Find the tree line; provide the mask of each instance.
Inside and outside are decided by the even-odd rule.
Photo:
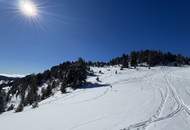
[[[140,51],[132,51],[131,53],[127,54],[123,54],[122,56],[116,57],[107,62],[94,62],[90,61],[89,60],[88,65],[93,66],[101,67],[105,66],[114,65],[121,65],[126,68],[131,67],[129,66],[134,67],[146,65],[150,67],[161,65],[162,66],[176,66],[189,65],[190,63],[190,58],[185,56],[183,56],[179,54],[173,54],[169,52],[164,53],[164,52],[153,50],[144,50]]]
[[[88,70],[89,70],[85,61],[81,58],[79,58],[79,60],[75,62],[65,62],[59,65],[53,67],[49,70],[47,70],[42,73],[29,75],[23,78],[19,78],[5,84],[0,85],[0,113],[5,111],[6,110],[11,110],[15,108],[14,103],[7,107],[7,103],[10,102],[11,98],[15,95],[21,99],[20,103],[17,107],[15,111],[18,112],[23,110],[24,106],[31,105],[33,105],[40,101],[45,99],[49,97],[53,94],[53,90],[59,87],[59,88],[62,93],[66,93],[66,88],[70,87],[74,89],[78,88],[82,85],[86,83],[87,73],[88,75]],[[7,86],[11,86],[9,91],[6,94],[5,92],[2,88]],[[47,84],[47,87],[42,88],[41,87],[45,84]],[[41,94],[38,92],[41,88]]]

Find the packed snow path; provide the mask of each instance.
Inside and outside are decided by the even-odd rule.
[[[7,112],[0,115],[0,125],[2,130],[15,130],[13,129],[28,130],[189,130],[190,128],[190,67],[156,67],[149,70],[148,68],[128,69],[122,70],[118,67],[108,67],[104,68],[93,68],[93,69],[99,77],[101,82],[96,81],[97,76],[88,78],[88,81],[95,84],[90,85],[85,88],[76,90],[70,93],[61,95],[58,91],[52,98],[42,101],[37,109],[31,109],[31,107],[27,107],[23,112],[19,113]],[[100,70],[103,73],[99,73]]]

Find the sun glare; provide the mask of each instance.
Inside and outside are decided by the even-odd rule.
[[[38,15],[38,9],[34,2],[30,0],[21,0],[19,4],[19,8],[21,12],[25,15],[29,17],[34,17]]]
[[[18,24],[23,24],[21,25],[28,24],[29,24],[36,29],[41,30],[42,30],[46,31],[47,27],[47,25],[45,24],[49,23],[45,21],[47,20],[54,19],[54,20],[64,22],[64,20],[61,15],[51,12],[52,8],[56,8],[59,7],[55,4],[50,4],[49,0],[16,0],[13,2],[8,3],[10,4],[8,8],[7,6],[6,9],[7,13],[9,10],[13,15],[13,20],[16,20]]]

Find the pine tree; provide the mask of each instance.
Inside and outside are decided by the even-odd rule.
[[[31,105],[33,105],[31,104],[38,100],[38,93],[37,95],[38,88],[37,83],[37,79],[35,75],[30,75],[30,85],[28,86],[29,88],[27,97],[26,102]]]
[[[5,111],[6,103],[6,94],[1,88],[0,91],[0,113],[4,112]]]
[[[129,56],[124,54],[123,53],[122,60],[122,68],[128,68],[129,66]]]
[[[137,54],[134,50],[134,52],[131,52],[131,66],[135,68],[137,67]]]
[[[60,89],[63,95],[63,93],[66,93],[66,84],[64,83],[63,82]]]

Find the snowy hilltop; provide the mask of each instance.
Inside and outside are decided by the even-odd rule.
[[[19,129],[36,130],[117,130],[180,130],[190,130],[190,106],[190,78],[189,58],[174,54],[147,50],[139,52],[133,52],[129,55],[125,54],[120,57],[117,57],[108,62],[85,62],[81,57],[78,61],[70,62],[65,62],[41,73],[28,75],[24,77],[15,78],[5,77],[1,77],[0,90],[0,113],[0,124],[2,129],[7,130]],[[31,122],[34,124],[31,127]]]

